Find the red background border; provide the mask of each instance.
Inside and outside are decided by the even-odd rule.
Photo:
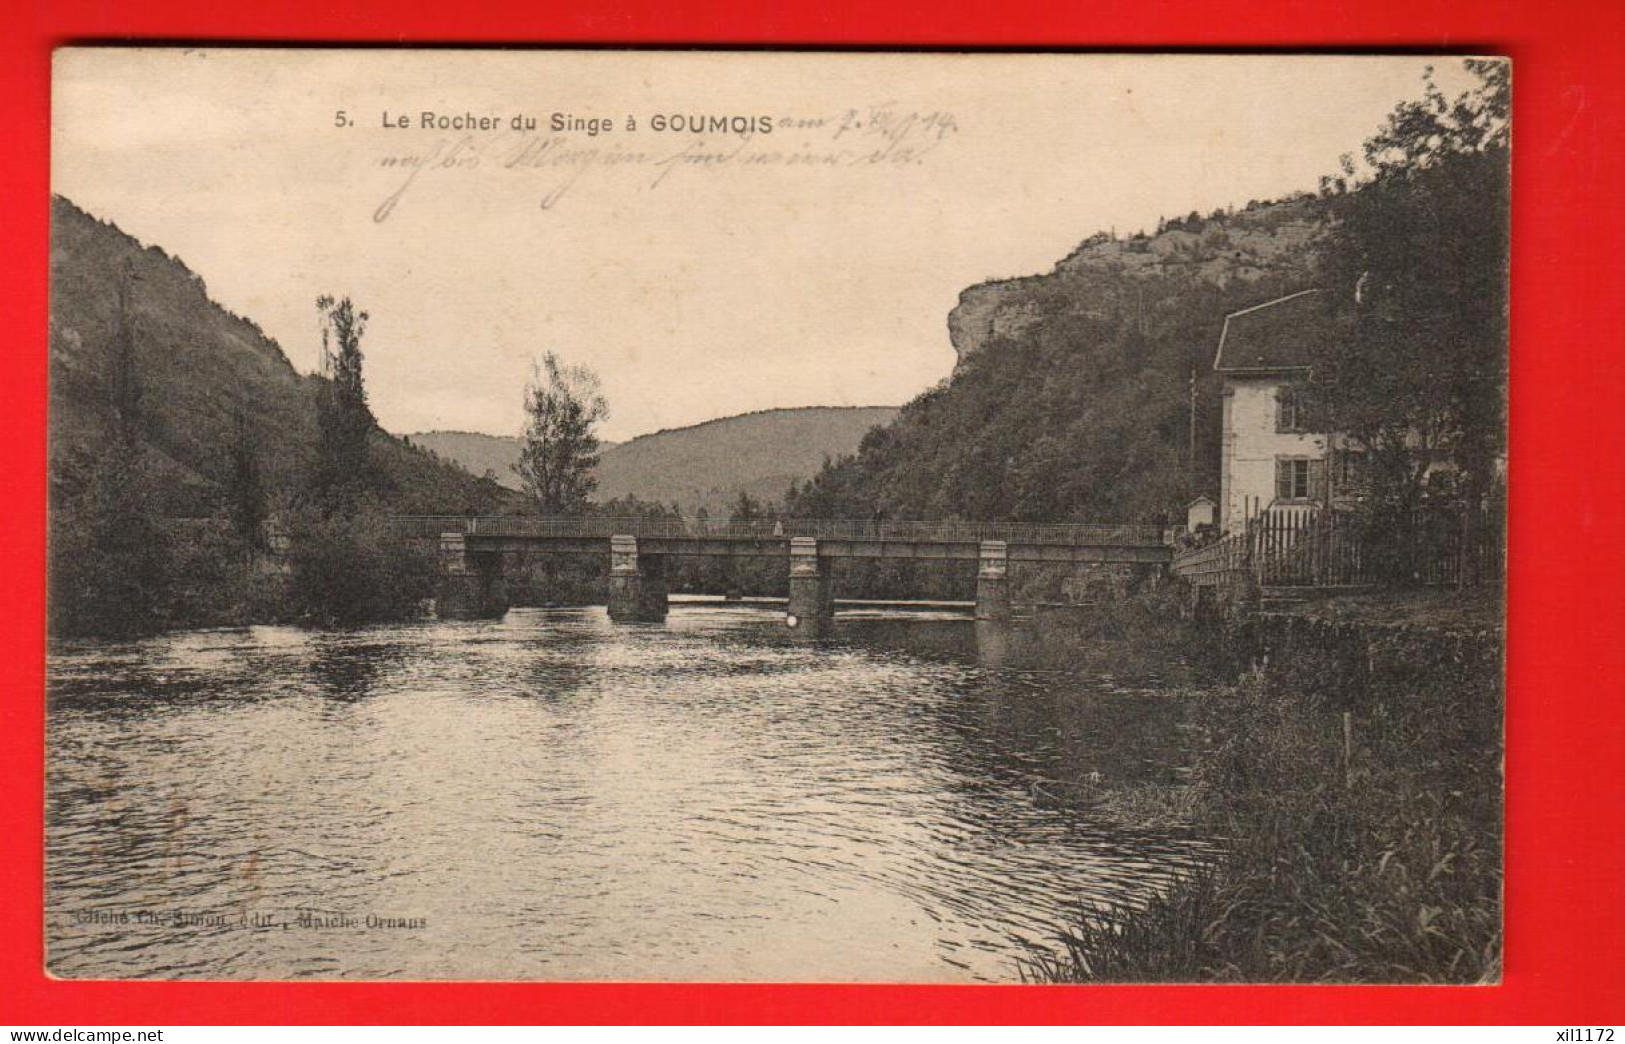
[[[1064,11],[1011,3],[913,4],[886,11],[861,0],[715,0],[691,11],[669,0],[617,5],[516,0],[471,5],[419,0],[369,10],[358,4],[225,4],[217,0],[61,1],[4,16],[0,92],[5,134],[0,299],[0,381],[6,408],[0,419],[0,621],[0,760],[0,1022],[11,1024],[666,1022],[950,1022],[1531,1023],[1593,1025],[1625,1022],[1625,554],[1621,555],[1625,417],[1625,207],[1625,122],[1622,117],[1625,5],[1616,0],[1480,0],[1455,4],[1433,0],[1210,0],[1072,3]],[[45,979],[42,970],[43,578],[49,51],[63,43],[125,40],[743,45],[979,48],[1465,50],[1515,58],[1514,232],[1508,758],[1507,942],[1504,985],[1484,988],[1114,987],[69,983]]]

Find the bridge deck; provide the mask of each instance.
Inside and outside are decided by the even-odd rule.
[[[405,536],[429,538],[452,532],[479,537],[542,541],[600,539],[623,534],[653,541],[786,541],[792,537],[809,537],[824,541],[888,542],[931,545],[978,544],[984,541],[1003,541],[1013,546],[1164,548],[1171,544],[1166,531],[1157,526],[1139,525],[993,523],[956,521],[881,521],[826,519],[746,520],[719,520],[695,518],[466,516],[404,516],[391,519],[394,527]]]

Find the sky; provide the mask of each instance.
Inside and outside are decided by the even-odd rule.
[[[222,306],[258,322],[302,371],[319,364],[318,295],[349,296],[371,316],[363,344],[370,403],[384,427],[400,434],[436,429],[518,434],[525,384],[545,351],[597,371],[611,409],[601,434],[613,440],[755,410],[810,405],[899,405],[948,376],[955,361],[946,320],[961,290],[980,281],[1045,272],[1092,232],[1154,230],[1158,219],[1311,190],[1404,99],[1419,95],[1424,67],[1437,64],[1446,90],[1460,83],[1459,62],[1412,57],[789,54],[785,53],[153,49],[59,50],[53,76],[53,191],[186,262]]]

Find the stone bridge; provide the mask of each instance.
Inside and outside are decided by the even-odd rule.
[[[684,518],[417,516],[392,519],[395,529],[409,538],[438,541],[442,569],[440,605],[441,615],[467,617],[498,615],[507,608],[504,561],[519,554],[606,555],[610,563],[608,605],[612,619],[656,621],[666,617],[667,597],[665,561],[668,556],[788,557],[790,590],[787,619],[793,628],[821,634],[833,618],[834,594],[830,564],[837,558],[896,559],[975,562],[978,566],[976,613],[979,619],[1001,620],[1009,616],[1008,569],[1015,563],[1167,565],[1172,556],[1170,533],[1156,526],[1125,525],[825,520],[715,520]]]

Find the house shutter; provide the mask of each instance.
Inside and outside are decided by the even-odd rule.
[[[1305,425],[1304,407],[1298,386],[1292,384],[1284,384],[1277,387],[1275,394],[1275,429],[1277,433],[1294,433],[1302,431]]]
[[[1312,500],[1323,503],[1328,501],[1328,461],[1324,459],[1309,461],[1309,496]]]
[[[1345,472],[1348,491],[1352,495],[1359,494],[1365,492],[1367,483],[1367,457],[1364,450],[1345,450],[1345,456],[1347,463]]]
[[[1278,459],[1275,463],[1275,496],[1277,500],[1288,500],[1292,498],[1292,461]]]

